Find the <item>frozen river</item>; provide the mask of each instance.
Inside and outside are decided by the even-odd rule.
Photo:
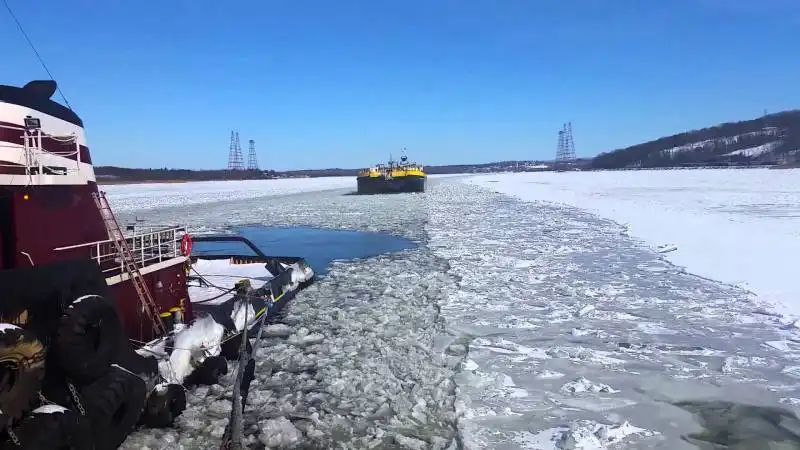
[[[126,213],[161,223],[173,221],[195,223],[211,229],[231,225],[300,225],[391,232],[417,241],[419,247],[375,258],[335,263],[326,278],[299,295],[289,308],[285,322],[269,327],[245,416],[250,447],[462,449],[495,448],[714,448],[713,443],[751,449],[766,448],[768,442],[798,449],[800,424],[791,412],[800,401],[800,349],[794,329],[764,308],[745,290],[688,274],[628,235],[623,226],[571,206],[517,200],[486,186],[467,185],[458,177],[430,180],[430,191],[422,195],[348,196],[349,186],[323,181],[315,192],[275,189],[260,194],[243,188],[247,195],[221,201],[212,193],[208,202],[178,202],[153,209],[143,208],[135,192],[117,192]],[[125,449],[216,448],[231,409],[227,385],[194,389],[188,396],[190,407],[178,420],[175,430],[137,432],[126,441]]]

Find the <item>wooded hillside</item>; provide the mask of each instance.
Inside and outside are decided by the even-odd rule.
[[[716,126],[685,132],[601,154],[592,160],[592,169],[609,169],[643,167],[663,167],[685,165],[696,165],[722,162],[764,164],[793,163],[797,157],[797,151],[800,147],[800,110],[791,110],[765,116],[750,120],[720,124]]]

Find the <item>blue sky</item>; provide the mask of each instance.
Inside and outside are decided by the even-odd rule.
[[[255,139],[262,168],[283,169],[363,166],[383,161],[391,152],[407,146],[411,158],[427,164],[464,163],[516,159],[546,159],[554,157],[560,124],[572,120],[578,156],[587,156],[693,128],[757,116],[764,112],[800,107],[800,61],[797,57],[800,1],[794,0],[449,0],[315,1],[107,0],[8,0],[72,105],[85,122],[95,163],[133,167],[223,168],[226,164],[231,128],[239,129],[245,152],[247,139]],[[0,46],[4,60],[0,84],[18,84],[46,76],[5,9],[0,7]]]

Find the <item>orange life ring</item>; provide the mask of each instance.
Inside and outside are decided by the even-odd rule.
[[[180,243],[181,251],[186,257],[190,256],[193,244],[192,237],[187,233],[183,235]]]

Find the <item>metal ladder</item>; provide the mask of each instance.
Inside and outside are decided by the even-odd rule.
[[[135,288],[143,308],[148,315],[152,323],[153,328],[157,335],[163,335],[167,334],[167,330],[159,314],[158,309],[144,280],[136,264],[132,253],[113,213],[108,203],[104,192],[93,192],[92,196],[102,217],[110,239],[112,240],[120,256],[123,267]]]

